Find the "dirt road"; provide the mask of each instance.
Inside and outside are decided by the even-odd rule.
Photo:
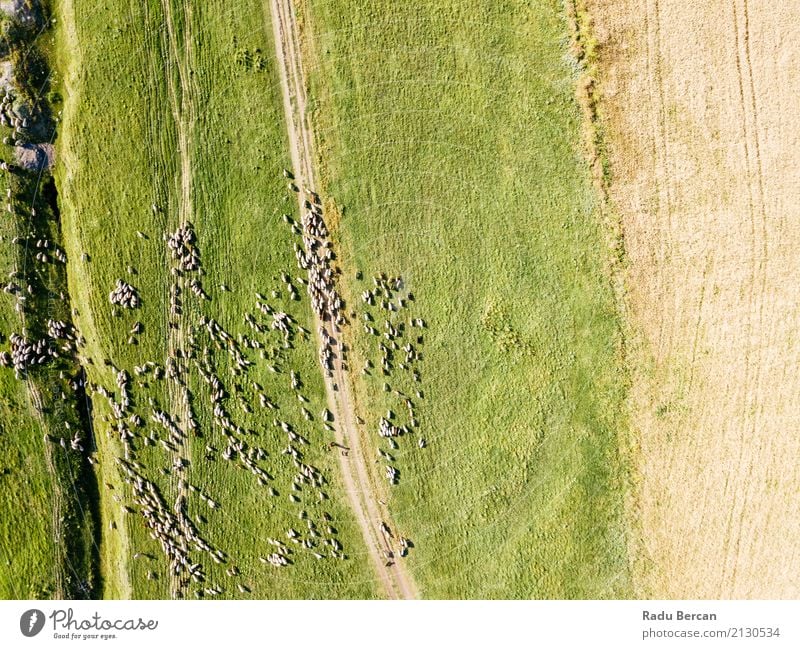
[[[681,0],[589,0],[600,54],[601,97],[612,172],[611,200],[622,219],[627,255],[627,308],[632,320],[629,345],[633,384],[632,409],[640,456],[636,516],[640,521],[642,592],[660,598],[795,598],[800,596],[800,499],[799,437],[800,293],[800,184],[795,180],[800,163],[800,128],[796,116],[796,99],[800,94],[800,4],[747,0],[693,3]]]
[[[391,598],[411,599],[417,596],[416,589],[401,560],[388,560],[385,554],[390,548],[381,530],[381,523],[385,522],[393,529],[388,510],[378,501],[369,470],[355,413],[349,374],[342,366],[341,357],[336,355],[332,377],[324,377],[329,407],[334,416],[337,442],[350,449],[347,455],[340,453],[339,458],[344,486],[374,564],[375,570],[387,595]],[[299,32],[292,0],[265,0],[265,17],[272,25],[281,80],[294,175],[298,187],[316,188],[313,163],[313,139],[308,119]],[[330,324],[317,320],[316,324],[330,328]],[[302,193],[299,198],[302,211]],[[335,331],[328,331],[335,337]]]
[[[171,1],[162,0],[171,62],[178,71],[179,85],[168,79],[168,95],[177,133],[180,169],[180,193],[177,198],[178,216],[178,227],[184,227],[193,220],[192,153],[192,129],[196,119],[193,89],[188,75],[192,53],[191,6],[186,4],[182,18],[183,43],[179,45],[176,18],[173,14]],[[182,381],[169,381],[169,395],[172,413],[176,415],[183,434],[181,442],[173,453],[173,461],[182,461],[190,458],[190,444],[187,423],[190,419],[188,390],[185,384],[185,342],[188,325],[186,316],[182,311],[176,319],[177,327],[168,327],[167,355],[181,368]],[[172,567],[169,572],[171,597],[176,598],[184,596],[180,583],[180,577]],[[188,497],[188,493],[178,472],[174,472],[171,481],[174,492],[184,499]],[[175,279],[183,295],[188,292],[187,278],[182,275]]]

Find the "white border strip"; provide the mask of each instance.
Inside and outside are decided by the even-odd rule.
[[[463,647],[614,647],[682,646],[693,647],[800,647],[800,603],[795,601],[768,602],[762,601],[649,601],[621,601],[569,602],[559,601],[463,602],[227,601],[205,602],[153,601],[100,601],[96,602],[0,601],[0,647],[101,646],[120,648],[150,649],[155,647],[228,649],[258,647],[346,649],[417,649]],[[22,635],[21,626],[41,626],[41,631],[33,637]],[[38,610],[31,623],[29,610]],[[706,616],[688,620],[686,614]]]

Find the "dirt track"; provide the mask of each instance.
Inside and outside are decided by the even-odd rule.
[[[351,378],[342,365],[341,358],[337,356],[334,362],[333,378],[325,378],[329,408],[334,415],[337,442],[350,449],[346,456],[340,453],[339,457],[344,486],[382,586],[388,597],[408,599],[417,597],[416,589],[401,561],[387,562],[383,552],[390,549],[380,529],[381,523],[386,522],[393,529],[387,509],[376,498],[356,419],[350,384]],[[305,81],[302,65],[299,32],[292,0],[265,0],[265,19],[271,19],[280,74],[293,168],[297,187],[316,188],[313,164],[313,139],[306,110]],[[330,329],[330,324],[317,321],[316,325],[322,324]],[[300,210],[303,201],[300,194]]]
[[[184,227],[193,220],[193,178],[191,152],[192,148],[192,128],[196,118],[192,89],[189,80],[188,70],[192,47],[190,23],[191,6],[187,4],[183,21],[183,45],[179,45],[171,2],[162,0],[163,8],[171,58],[178,71],[180,81],[177,88],[171,80],[167,83],[169,99],[177,133],[180,168],[180,194],[178,198],[178,227]],[[190,416],[186,386],[176,381],[170,381],[169,388],[171,411],[177,415],[183,434],[181,443],[173,454],[173,461],[190,457],[189,433],[187,426]],[[182,313],[177,319],[177,328],[168,327],[168,358],[184,358],[186,332],[188,325]],[[176,598],[183,596],[178,575],[172,568],[169,572],[171,597]],[[188,494],[176,472],[171,481],[173,488],[178,495],[186,498]],[[189,290],[185,277],[181,276],[177,280],[183,295]]]
[[[800,254],[800,186],[796,178],[800,155],[796,97],[800,96],[800,4],[748,0],[696,3],[679,0],[589,0],[600,50],[601,95],[613,178],[610,197],[621,216],[628,258],[627,305],[631,319],[629,347],[633,376],[632,410],[640,457],[636,516],[639,520],[641,592],[661,598],[796,598],[800,596],[800,437],[797,433],[800,405],[797,367],[800,363]]]

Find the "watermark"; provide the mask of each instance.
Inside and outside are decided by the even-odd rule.
[[[95,611],[93,615],[86,617],[77,616],[72,608],[66,609],[54,609],[47,615],[39,609],[31,609],[24,612],[20,617],[20,632],[27,637],[34,637],[43,631],[49,619],[53,639],[62,640],[108,640],[120,637],[122,633],[155,631],[159,623],[156,619],[132,618],[108,618]]]
[[[45,615],[41,610],[35,609],[30,609],[22,614],[20,618],[20,630],[23,635],[27,637],[33,637],[43,630],[45,622]]]

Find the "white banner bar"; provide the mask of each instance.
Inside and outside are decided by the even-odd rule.
[[[465,602],[228,601],[208,602],[140,601],[57,602],[45,601],[0,601],[0,648],[97,647],[148,649],[159,647],[231,649],[241,647],[319,648],[424,649],[431,647],[503,647],[614,647],[754,647],[779,648],[800,646],[800,602],[624,601],[563,602],[559,601]]]

